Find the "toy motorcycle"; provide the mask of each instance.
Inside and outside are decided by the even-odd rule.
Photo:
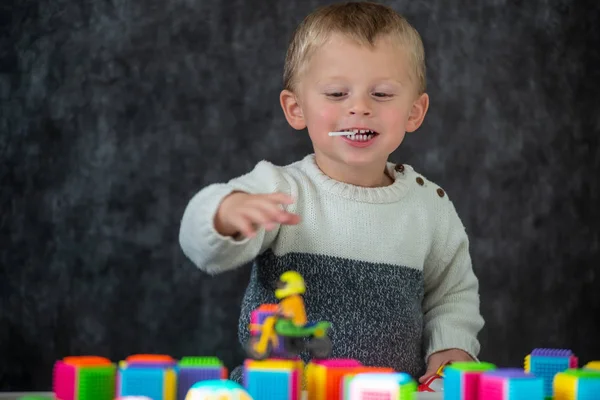
[[[330,356],[332,351],[332,344],[328,335],[328,331],[331,325],[328,321],[322,321],[313,323],[309,323],[301,327],[296,327],[289,319],[281,318],[280,315],[276,314],[266,318],[260,330],[260,335],[252,336],[247,343],[246,350],[248,357],[257,360],[262,360],[270,357],[273,349],[279,347],[279,340],[283,340],[284,351],[290,355],[298,355],[307,349],[313,358],[326,358]],[[308,339],[307,343],[304,339]]]
[[[272,305],[276,311],[266,317],[261,325],[251,324],[251,331],[257,331],[259,335],[252,335],[245,348],[249,358],[261,360],[271,357],[273,349],[280,349],[280,340],[283,340],[283,351],[288,355],[298,355],[307,349],[313,358],[328,358],[332,351],[332,344],[328,334],[331,324],[325,321],[313,322],[307,322],[303,296],[306,290],[305,283],[301,275],[294,271],[287,271],[281,275],[276,285],[275,296],[279,301],[279,305]]]

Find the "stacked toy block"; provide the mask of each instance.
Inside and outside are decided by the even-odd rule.
[[[177,388],[177,361],[168,355],[139,354],[127,357],[126,360],[120,362],[117,377],[117,397],[134,396],[143,396],[148,397],[153,400],[175,400]]]
[[[596,400],[600,398],[600,372],[592,369],[569,369],[565,371],[557,373],[554,378],[553,385],[554,400]]]
[[[457,362],[447,365],[444,369],[444,400],[479,400],[479,387],[481,375],[485,372],[496,370],[496,368],[493,364],[482,362]]]
[[[306,371],[307,377],[307,384],[308,400],[319,400],[340,399],[342,394],[344,379],[347,376],[353,376],[362,373],[393,373],[394,369],[390,368],[363,366],[360,362],[350,359],[329,359],[325,360],[312,360],[307,367]]]
[[[62,359],[56,362],[53,369],[53,391],[56,399],[65,400],[113,400],[115,392],[115,379],[116,365],[106,358],[94,356],[73,356]]]
[[[185,400],[186,393],[194,384],[198,382],[210,380],[228,379],[228,370],[217,357],[183,357],[178,364],[177,395],[177,400]]]
[[[410,375],[403,373],[360,373],[355,375],[346,375],[343,380],[343,400],[385,399],[406,400],[414,400],[417,390],[417,385]]]
[[[537,376],[542,378],[544,382],[544,398],[552,398],[552,391],[553,381],[556,374],[571,368],[577,368],[578,364],[578,360],[570,350],[562,349],[553,349],[540,348],[532,350],[531,354],[526,356],[524,370]]]
[[[262,304],[256,309],[251,312],[250,323],[250,327],[249,331],[251,336],[256,336],[261,334],[261,327],[267,317],[274,315],[278,310],[278,304]],[[277,339],[278,345],[271,350],[271,356],[275,358],[281,357],[283,358],[287,356],[284,345],[284,338],[278,335]]]
[[[588,369],[600,371],[600,361],[590,361],[583,367],[586,369]]]
[[[542,378],[526,373],[520,369],[497,369],[499,370],[489,371],[484,373],[480,376],[479,387],[479,399],[492,400],[544,400],[543,382]]]
[[[302,388],[302,378],[304,367],[302,360],[298,358],[296,359],[269,359],[260,361],[247,359],[244,364],[244,375],[243,379],[244,385],[249,395],[255,400],[301,400]]]

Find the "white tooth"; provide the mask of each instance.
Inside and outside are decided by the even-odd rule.
[[[359,130],[357,129],[355,129],[353,130],[354,134],[358,134],[359,132]]]
[[[364,130],[360,130],[360,132],[361,134],[367,132]]]

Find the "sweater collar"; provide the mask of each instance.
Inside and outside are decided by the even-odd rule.
[[[413,170],[407,166],[400,171],[396,171],[395,164],[388,162],[386,166],[389,174],[394,180],[392,184],[387,186],[370,188],[349,184],[332,179],[321,170],[316,163],[315,157],[314,153],[306,156],[300,163],[302,168],[317,187],[338,196],[351,200],[368,203],[390,203],[395,202],[401,199],[408,193],[409,189],[408,179],[407,175]]]

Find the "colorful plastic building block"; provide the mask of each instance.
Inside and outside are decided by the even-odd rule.
[[[483,373],[488,371],[492,371],[496,369],[494,364],[482,362],[455,362],[450,365],[446,366],[444,370],[444,400],[478,400],[479,386],[480,378]]]
[[[554,378],[553,387],[554,400],[595,400],[600,398],[600,371],[589,369],[569,369],[565,371],[557,373]]]
[[[177,364],[176,360],[167,355],[141,354],[128,356],[125,360],[120,362],[117,374],[117,397],[132,396],[145,396],[155,400],[175,400],[177,388]]]
[[[244,364],[244,375],[243,379],[244,385],[249,395],[255,400],[301,400],[302,390],[302,377],[304,369],[304,364],[299,357],[295,360],[285,359],[270,359],[262,361],[247,359]]]
[[[361,373],[354,375],[346,375],[344,378],[344,383],[343,400],[383,399],[408,400],[414,400],[417,387],[416,383],[411,376],[405,373]]]
[[[202,381],[211,380],[228,379],[228,370],[218,358],[214,357],[184,357],[178,362],[177,397],[178,400],[184,400],[187,392],[195,383]]]
[[[252,311],[251,316],[249,329],[251,337],[260,338],[263,325],[268,318],[276,315],[278,311],[278,304],[263,304],[256,309]],[[275,340],[271,345],[271,350],[270,357],[285,357],[289,354],[285,351],[284,344],[284,338],[277,334]]]
[[[525,363],[524,368],[525,372],[531,373],[542,378],[544,382],[544,397],[548,398],[552,397],[552,389],[554,377],[557,373],[562,372],[568,369],[578,367],[578,359],[569,349],[556,349],[538,348],[533,350],[530,354],[525,357]]]
[[[354,376],[361,373],[377,372],[382,373],[392,373],[395,371],[391,368],[363,366],[359,361],[348,359],[331,359],[329,360],[312,360],[306,368],[308,400],[320,400],[339,399],[342,393],[344,378],[347,376]]]
[[[282,356],[294,358],[306,350],[308,350],[312,357],[322,359],[329,357],[332,351],[332,345],[328,333],[331,324],[327,321],[309,322],[306,318],[303,296],[306,290],[304,280],[300,274],[295,271],[286,271],[281,275],[274,295],[280,300],[275,310],[272,304],[263,306],[263,310],[270,310],[270,315],[266,316],[260,323],[251,323],[249,329],[252,334],[245,346],[248,357],[257,360],[263,360],[275,355],[272,350],[277,349]],[[307,343],[304,339],[308,339]]]
[[[586,369],[588,369],[600,371],[600,361],[590,361],[583,367]]]
[[[252,398],[243,387],[235,382],[224,379],[219,380],[207,380],[195,383],[185,394],[184,400],[253,400]]]
[[[116,365],[106,358],[95,356],[70,356],[56,362],[53,369],[53,390],[55,398],[62,400],[113,400],[115,391],[115,379]]]
[[[492,400],[544,400],[543,385],[543,379],[534,375],[526,373],[521,369],[508,368],[489,371],[481,374],[479,384],[479,399]]]

